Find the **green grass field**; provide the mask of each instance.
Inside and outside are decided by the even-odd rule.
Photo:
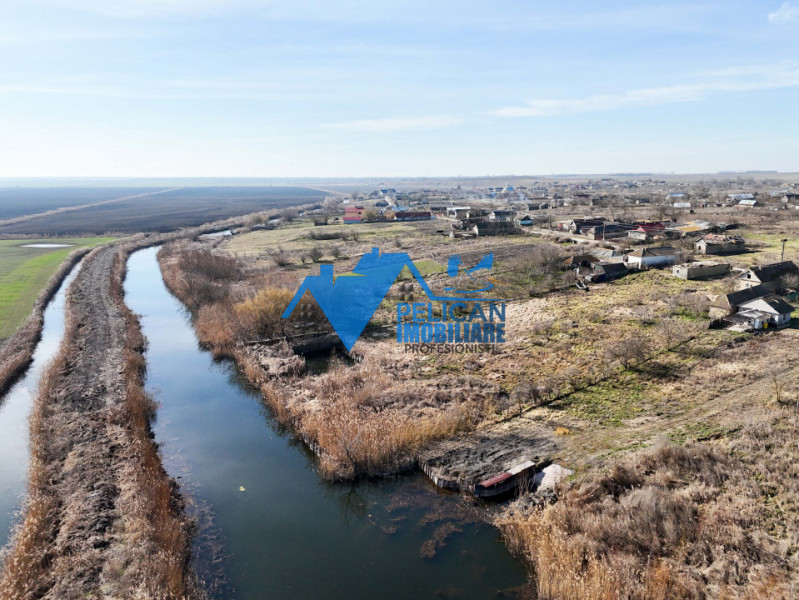
[[[0,340],[10,337],[27,317],[37,296],[70,252],[80,247],[93,247],[111,241],[115,238],[79,238],[0,240]],[[47,243],[70,244],[67,248],[32,248],[23,246],[36,243]]]

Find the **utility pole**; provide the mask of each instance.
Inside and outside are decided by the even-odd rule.
[[[782,250],[781,261],[784,261],[785,247],[785,245],[788,240],[789,239],[783,239],[781,240],[782,244]]]

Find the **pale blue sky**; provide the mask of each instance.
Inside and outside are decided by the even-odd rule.
[[[445,1],[424,0],[380,1],[144,0],[6,0],[0,3],[0,176],[419,176],[631,172],[696,172],[758,169],[799,170],[799,0],[701,2]]]

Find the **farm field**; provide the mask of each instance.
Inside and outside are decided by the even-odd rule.
[[[50,187],[46,188],[0,187],[0,221],[17,217],[44,212],[56,209],[100,202],[156,191],[166,187],[140,187]]]
[[[210,187],[181,188],[150,196],[144,196],[107,204],[82,208],[59,215],[57,219],[46,216],[36,217],[27,221],[0,226],[0,234],[77,235],[151,231],[162,232],[199,225],[203,223],[258,211],[277,209],[291,205],[320,202],[324,199],[325,192],[308,188],[281,186],[251,186],[231,187],[216,186]],[[51,190],[42,190],[42,194],[49,197]],[[128,191],[115,197],[124,197]],[[74,204],[86,204],[75,200]],[[27,213],[39,211],[30,209]]]
[[[78,248],[92,247],[112,241],[111,237],[35,239],[0,240],[0,341],[10,337],[28,315],[39,292],[69,253]],[[28,247],[33,244],[69,245],[67,247],[47,248]]]

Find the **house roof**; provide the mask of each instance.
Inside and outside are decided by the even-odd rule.
[[[778,314],[789,314],[793,312],[794,308],[785,301],[780,298],[774,297],[765,297],[763,298],[756,298],[743,303],[740,305],[751,310],[766,310],[762,308],[758,309],[756,303],[761,301],[767,305],[770,309]],[[751,304],[754,306],[746,306]]]
[[[741,236],[729,236],[718,234],[707,234],[700,239],[697,243],[704,240],[706,243],[715,244],[742,244],[745,242]]]
[[[730,308],[735,307],[745,302],[770,295],[773,292],[767,287],[762,285],[758,285],[752,287],[731,293],[721,297],[716,301],[716,305],[723,305],[724,300]]]
[[[765,300],[766,303],[780,314],[789,314],[793,312],[794,308],[788,303],[784,300],[780,298],[773,298]]]
[[[574,255],[569,257],[564,260],[564,264],[569,265],[579,265],[584,262],[588,262],[597,263],[601,260],[590,254],[584,254],[582,255]]]
[[[799,274],[799,268],[791,261],[784,261],[750,269],[753,275],[761,282],[771,282],[775,281],[784,275],[791,273]]]
[[[670,256],[679,254],[677,249],[670,247],[655,247],[651,248],[643,248],[629,253],[629,256],[639,257],[652,256]]]
[[[595,265],[595,268],[601,268],[605,274],[609,275],[627,272],[627,267],[623,263],[613,262],[600,262]]]

